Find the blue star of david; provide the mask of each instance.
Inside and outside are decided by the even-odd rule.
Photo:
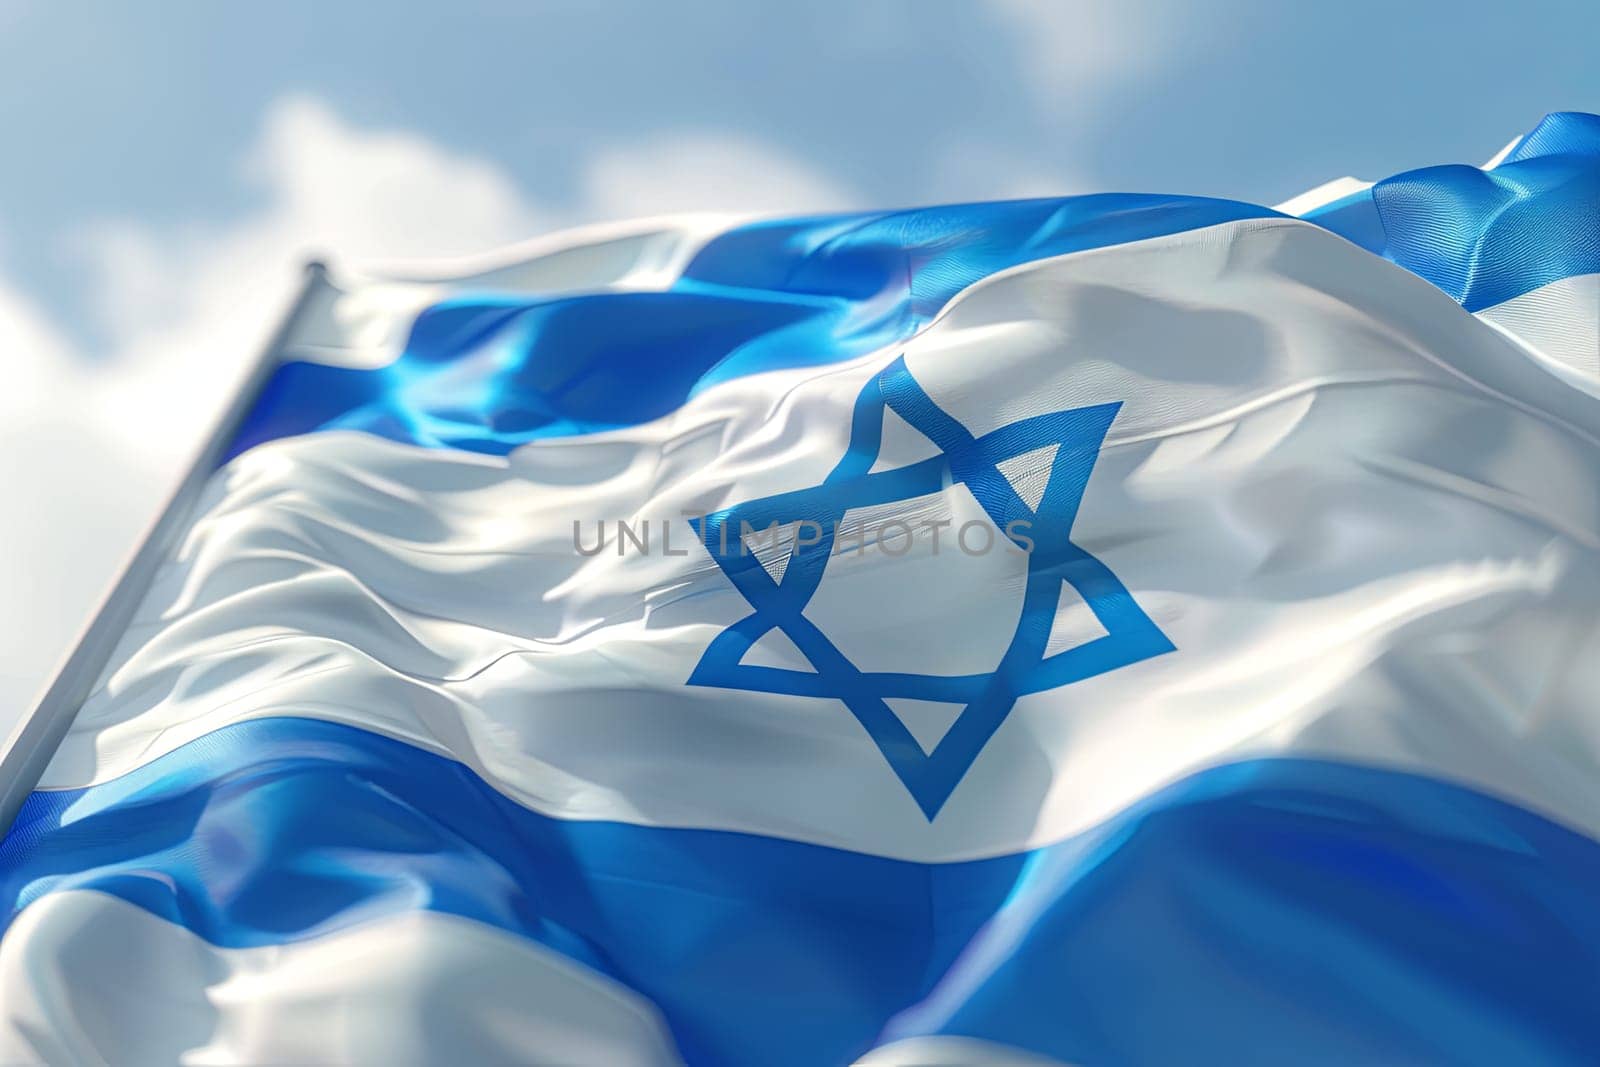
[[[935,404],[909,372],[902,357],[868,382],[855,403],[847,452],[821,485],[740,503],[693,521],[695,531],[728,578],[754,609],[711,641],[687,682],[693,685],[838,699],[853,713],[930,822],[934,819],[1021,695],[1062,687],[1175,649],[1107,566],[1068,539],[1089,477],[1120,402],[1028,417],[977,437]],[[1017,628],[997,667],[989,673],[954,676],[861,671],[804,613],[834,549],[838,527],[846,511],[939,493],[953,483],[965,484],[996,527],[1026,551],[1025,538],[1033,542]],[[1087,643],[1045,655],[1063,581],[1073,586],[1106,632]],[[928,753],[884,701],[900,697],[964,704],[959,716]],[[797,543],[779,579],[772,576],[740,535],[806,520],[818,525],[823,534],[815,544]],[[879,456],[885,409],[891,410],[940,449],[936,456],[898,469],[872,471]],[[996,465],[1051,445],[1058,446],[1039,505],[1031,509]],[[740,662],[753,645],[773,629],[782,632],[815,668],[812,672]]]

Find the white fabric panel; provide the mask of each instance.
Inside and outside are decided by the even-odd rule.
[[[312,940],[259,948],[223,949],[115,897],[84,891],[51,892],[23,910],[0,944],[0,986],[7,994],[0,1020],[0,1063],[68,1065],[285,1064],[664,1065],[680,1062],[658,1013],[635,993],[535,944],[464,919],[423,912],[373,922]]]
[[[1599,634],[1592,619],[1600,585],[1600,419],[1595,398],[1572,388],[1426,282],[1306,223],[1260,219],[1024,266],[975,285],[915,341],[850,365],[753,376],[712,388],[669,417],[626,432],[530,444],[505,460],[404,446],[352,434],[318,434],[257,447],[218,474],[200,519],[169,565],[43,780],[47,789],[107,780],[232,720],[302,714],[355,724],[461,759],[518,802],[559,817],[733,829],[927,861],[1009,853],[1081,832],[1175,778],[1219,762],[1276,754],[1349,758],[1471,783],[1600,834]],[[1107,563],[1179,651],[1021,700],[936,819],[928,821],[840,701],[684,686],[708,642],[749,610],[678,515],[818,483],[845,450],[851,403],[868,377],[900,352],[931,397],[977,434],[1040,412],[1122,401],[1074,526],[1074,541]],[[939,582],[927,581],[922,543],[903,558],[875,560],[881,581],[861,583],[831,564],[818,595],[848,656],[903,665],[920,652],[929,674],[972,657],[987,620],[1016,617],[1019,561],[943,555]],[[623,519],[672,520],[674,556],[575,552],[571,523]],[[950,519],[966,501],[957,490],[905,503],[898,515]],[[1076,615],[1057,622],[1061,634],[1086,631]]]
[[[1478,316],[1510,335],[1540,356],[1574,372],[1583,381],[1591,385],[1600,384],[1600,274],[1590,274],[1560,280],[1479,312]]]
[[[1513,138],[1500,150],[1484,164],[1482,169],[1489,170],[1496,168],[1510,155],[1523,140],[1522,135]]]
[[[965,1037],[934,1036],[903,1039],[877,1048],[856,1062],[855,1067],[1067,1067],[1059,1061],[1000,1044]]]
[[[548,299],[581,292],[666,289],[679,277],[692,258],[710,239],[745,220],[737,215],[702,213],[580,227],[485,256],[457,261],[448,276],[438,276],[439,261],[430,261],[430,277],[393,272],[381,274],[344,271],[318,286],[283,345],[290,358],[335,365],[372,368],[386,365],[399,356],[414,318],[428,306],[464,292],[534,294]]]
[[[1274,210],[1293,216],[1303,216],[1311,211],[1372,187],[1374,183],[1349,176],[1344,176],[1329,181],[1274,206]]]

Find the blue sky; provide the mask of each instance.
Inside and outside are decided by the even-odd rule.
[[[1600,110],[1600,4],[1587,0],[1480,3],[1059,2],[953,0],[774,3],[374,3],[0,2],[0,121],[8,146],[0,186],[0,334],[12,387],[0,401],[0,481],[16,506],[0,522],[0,625],[15,638],[0,643],[0,727],[27,702],[147,521],[311,250],[352,261],[467,253],[583,221],[694,208],[805,210],[1110,190],[1178,191],[1274,203],[1344,173],[1373,178],[1436,162],[1480,162],[1551,109]]]
[[[1439,161],[1479,161],[1550,109],[1600,107],[1600,5],[1581,0],[1517,4],[1453,3],[1109,2],[991,3],[962,0],[775,3],[468,3],[428,8],[408,3],[62,3],[5,0],[0,10],[0,118],[13,150],[0,174],[5,260],[12,277],[70,316],[83,263],[75,232],[98,219],[134,219],[156,228],[225,223],[258,206],[265,191],[238,174],[275,104],[294,93],[316,100],[355,130],[410,130],[448,151],[495,165],[555,222],[579,221],[628,206],[585,196],[586,166],[641,143],[718,138],[804,169],[842,201],[870,206],[1093,189],[1180,191],[1272,202],[1340,173],[1375,176]],[[719,206],[718,182],[657,197],[665,206]]]

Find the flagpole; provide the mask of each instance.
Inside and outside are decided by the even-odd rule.
[[[166,504],[38,702],[13,729],[0,756],[0,836],[8,831],[26,798],[32,792],[80,708],[95,685],[159,567],[190,521],[197,499],[283,356],[285,348],[316,293],[326,285],[327,269],[321,262],[307,263],[303,282],[235,397],[220,418]]]

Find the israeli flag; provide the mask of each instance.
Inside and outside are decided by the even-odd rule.
[[[1600,1040],[1600,117],[1558,113],[1485,168],[1454,166],[1326,187],[1279,209],[1183,196],[1107,195],[784,220],[692,217],[583,231],[519,250],[465,278],[402,281],[319,272],[132,597],[79,701],[23,731],[39,766],[0,850],[0,1061],[65,1063],[1080,1064],[1292,1062],[1593,1062]]]

